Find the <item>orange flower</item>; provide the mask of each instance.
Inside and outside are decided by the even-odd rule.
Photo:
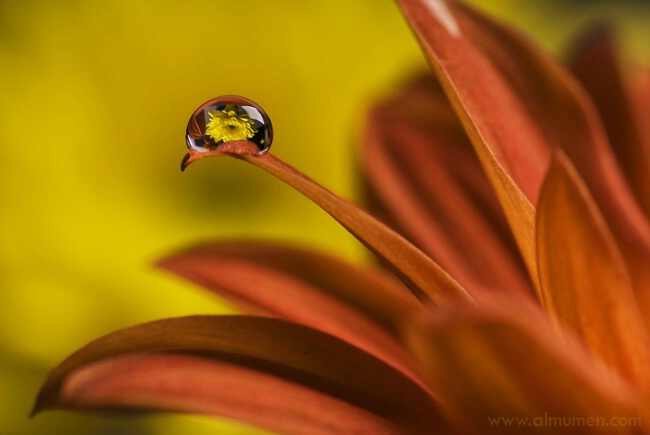
[[[195,247],[161,261],[161,266],[239,304],[250,316],[200,316],[161,320],[115,332],[83,347],[51,372],[34,408],[170,410],[225,415],[283,433],[311,434],[564,433],[640,434],[648,432],[649,343],[647,318],[650,314],[650,182],[650,129],[642,116],[650,101],[650,74],[642,71],[631,83],[618,68],[611,38],[602,28],[590,34],[576,49],[570,74],[514,30],[491,21],[458,2],[437,0],[400,0],[401,5],[420,41],[438,81],[419,79],[405,93],[377,107],[369,116],[365,145],[365,172],[373,216],[327,190],[269,153],[259,155],[257,145],[243,141],[227,142],[220,149],[190,156],[185,165],[205,156],[229,155],[258,166],[305,194],[341,223],[387,265],[400,280],[381,269],[358,266],[300,248],[260,243],[219,243]]]

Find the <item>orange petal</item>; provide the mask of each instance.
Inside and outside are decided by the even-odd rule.
[[[212,279],[222,279],[216,276],[217,272],[204,266],[209,263],[215,266],[220,261],[236,261],[245,262],[253,266],[262,266],[283,275],[290,276],[339,300],[359,311],[390,332],[396,332],[403,318],[409,313],[422,308],[404,289],[404,285],[391,274],[377,268],[357,265],[326,254],[284,243],[249,241],[221,241],[213,243],[200,244],[160,260],[157,265],[214,290]],[[275,308],[263,308],[259,302],[248,299],[240,301],[242,305],[253,304],[256,310],[274,312]],[[290,303],[289,298],[276,298],[281,302]],[[196,264],[203,261],[203,265]]]
[[[612,35],[607,28],[600,27],[587,34],[576,48],[572,61],[573,69],[596,103],[624,175],[638,202],[645,211],[646,217],[650,214],[650,179],[647,174],[650,169],[650,125],[647,121],[648,108],[650,104],[650,73],[646,70],[631,74],[628,81],[624,71],[620,69]],[[602,194],[603,187],[589,183],[590,171],[581,171],[608,222],[626,261],[639,304],[649,326],[650,320],[650,267],[650,239],[647,220],[632,213],[618,201],[617,195],[626,198],[625,189],[610,189],[609,197]],[[630,222],[630,216],[635,216],[637,220]]]
[[[488,176],[496,191],[534,281],[537,277],[533,205],[536,201],[552,149],[562,148],[573,162],[585,180],[621,245],[630,245],[631,254],[624,248],[624,255],[631,265],[632,277],[646,288],[650,283],[648,263],[650,256],[650,228],[619,171],[594,107],[577,81],[552,59],[515,31],[493,22],[458,2],[441,0],[399,0],[422,45],[435,73],[464,125]]]
[[[479,300],[480,306],[461,308],[448,313],[441,312],[417,319],[406,329],[407,340],[424,367],[432,387],[445,405],[451,419],[468,433],[477,434],[618,434],[643,433],[641,427],[599,427],[585,424],[587,418],[599,419],[603,425],[623,421],[633,426],[641,423],[636,410],[636,393],[626,385],[611,378],[603,379],[584,353],[561,346],[549,329],[539,307],[519,297],[495,300]],[[621,420],[629,416],[635,420]]]
[[[634,234],[625,233],[625,237],[618,235],[619,245],[627,262],[637,297],[647,325],[650,328],[650,266],[650,248],[646,240],[640,237],[634,237]],[[650,155],[650,122],[647,121],[650,104],[650,70],[646,69],[635,74],[630,87],[630,95],[634,109],[634,115],[637,120],[644,149],[642,153],[646,156]],[[621,228],[615,235],[622,233]]]
[[[372,413],[371,423],[380,416],[398,427],[414,430],[429,430],[439,425],[445,427],[436,410],[436,404],[428,393],[404,376],[370,355],[331,336],[309,328],[276,319],[241,316],[194,316],[160,320],[114,332],[83,347],[54,369],[46,381],[37,400],[35,412],[55,407],[106,408],[117,406],[202,412],[212,409],[220,411],[224,401],[239,400],[230,406],[242,407],[254,405],[257,399],[248,395],[271,393],[287,402],[277,406],[290,414],[295,412],[304,417],[319,411],[329,424],[335,424],[337,414],[329,414],[327,409],[308,409],[326,394],[329,403],[344,402],[351,406],[334,408],[345,411],[354,421]],[[209,393],[199,387],[202,373],[206,369],[206,379],[227,382],[230,374],[241,376],[231,392]],[[280,378],[274,385],[264,384],[256,391],[254,380]],[[153,353],[166,352],[183,356],[178,359],[157,358]],[[282,385],[298,392],[298,396],[284,395]],[[308,399],[302,412],[299,401],[304,397]],[[193,399],[192,393],[196,387],[199,394]],[[131,373],[122,374],[134,364]],[[247,376],[251,370],[259,375]],[[256,409],[238,411],[252,413]],[[230,366],[238,367],[233,374]],[[353,407],[364,411],[355,413]],[[219,395],[219,402],[211,403]],[[219,374],[224,366],[226,371]]]
[[[399,434],[404,432],[397,426],[388,420],[326,394],[260,371],[214,359],[167,353],[139,353],[112,358],[89,364],[70,374],[60,391],[57,406],[68,409],[91,410],[141,410],[183,412],[223,416],[235,419],[279,433],[294,433],[320,435],[329,435],[333,433],[356,433]]]
[[[589,31],[579,42],[575,49],[570,62],[573,72],[590,94],[599,112],[613,149],[623,173],[632,190],[648,217],[650,214],[650,136],[644,136],[643,130],[649,124],[647,119],[649,98],[640,106],[635,105],[636,89],[626,82],[626,78],[619,65],[618,55],[611,29],[601,25]]]
[[[204,287],[230,300],[250,313],[274,316],[312,327],[335,336],[362,349],[415,378],[412,362],[394,335],[399,322],[416,310],[424,308],[405,289],[401,283],[386,272],[354,265],[335,258],[303,249],[265,243],[230,242],[198,246],[159,261],[159,265]]]
[[[530,293],[534,291],[499,203],[459,121],[434,78],[426,75],[415,81],[401,94],[376,107],[369,117],[365,131],[363,162],[371,200],[371,211],[426,252],[466,288],[470,292],[486,289]]]
[[[643,383],[647,380],[650,357],[647,337],[622,256],[601,214],[586,187],[566,157],[558,153],[552,164],[542,189],[538,206],[538,224],[537,228],[539,264],[544,304],[551,318],[556,322],[559,329],[566,327],[578,334],[593,353],[601,357],[612,367],[629,379]]]
[[[331,192],[270,153],[258,154],[254,144],[238,142],[224,144],[220,150],[196,154],[189,154],[183,162],[181,167],[185,167],[195,160],[204,157],[229,155],[251,163],[283,181],[302,193],[317,204],[332,216],[374,253],[387,262],[408,287],[422,300],[431,301],[438,306],[447,306],[457,301],[471,302],[472,298],[462,287],[430,258],[401,236],[355,205]]]
[[[455,2],[439,0],[399,0],[402,8],[420,41],[433,69],[467,133],[502,206],[533,281],[537,284],[537,270],[535,261],[534,226],[535,213],[531,202],[536,200],[538,186],[548,160],[549,148],[536,122],[526,110],[515,90],[524,87],[531,93],[530,97],[538,97],[544,90],[543,84],[528,90],[517,63],[512,59],[519,59],[522,50],[513,43],[499,39],[492,27],[483,30],[482,26],[493,25]],[[516,70],[517,78],[503,76],[505,67]]]

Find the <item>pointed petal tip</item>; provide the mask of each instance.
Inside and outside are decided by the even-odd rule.
[[[603,41],[612,42],[615,38],[616,29],[611,22],[603,21],[599,21],[589,25],[576,40],[574,49],[582,49],[587,48],[593,44]]]
[[[28,415],[28,416],[29,419],[33,419],[44,410],[43,409],[39,404],[38,401],[33,407]]]
[[[228,241],[220,240],[217,242],[211,243],[210,241],[206,242],[206,241],[190,244],[179,249],[173,250],[153,260],[151,264],[154,268],[172,272],[176,271],[180,265],[181,268],[186,263],[188,256],[202,253],[209,256],[212,246],[228,246]]]
[[[457,22],[444,0],[421,0],[434,15],[443,26],[453,37],[458,38],[460,35],[460,30]]]
[[[151,264],[154,268],[159,269],[167,270],[173,263],[175,258],[179,257],[180,251],[175,251],[166,253],[162,256],[154,259]]]
[[[191,162],[190,161],[191,157],[190,153],[187,153],[183,158],[180,165],[180,170],[183,172]]]
[[[397,0],[411,22],[416,21],[421,21],[428,26],[435,26],[439,23],[445,31],[454,38],[459,38],[461,34],[459,25],[455,17],[451,11],[446,0]]]
[[[33,419],[40,414],[44,412],[53,408],[53,402],[47,393],[46,387],[44,384],[41,388],[34,404],[28,415],[28,419]]]

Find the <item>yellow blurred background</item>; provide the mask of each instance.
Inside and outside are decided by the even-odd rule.
[[[178,163],[185,152],[184,132],[188,117],[199,104],[220,94],[242,94],[261,104],[272,118],[275,134],[273,152],[340,194],[354,199],[359,189],[355,172],[355,143],[366,108],[424,66],[417,44],[392,0],[269,1],[75,0],[5,0],[0,3],[0,331],[0,435],[63,434],[262,434],[241,424],[210,418],[162,415],[130,418],[48,412],[30,421],[27,417],[40,383],[51,368],[72,351],[101,334],[143,321],[188,314],[232,312],[231,308],[186,283],[152,268],[154,259],[201,239],[258,238],[295,241],[359,261],[366,255],[359,245],[313,204],[260,171],[228,158],[201,161],[181,174]],[[648,17],[619,7],[605,10],[603,5],[560,10],[546,2],[494,1],[473,1],[533,33],[549,49],[557,52],[580,24],[595,15],[613,15],[631,26],[630,52],[642,53]]]

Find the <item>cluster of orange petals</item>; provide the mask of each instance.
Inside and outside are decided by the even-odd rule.
[[[328,212],[383,261],[390,270],[352,264],[298,247],[254,242],[213,243],[195,247],[162,260],[159,265],[239,305],[247,316],[198,316],[161,320],[118,331],[86,345],[54,369],[40,393],[35,411],[53,408],[163,410],[215,414],[243,420],[283,434],[551,434],[564,433],[641,434],[650,431],[650,352],[648,332],[650,313],[650,156],[650,72],[621,70],[612,38],[606,29],[596,29],[577,45],[568,71],[518,33],[452,0],[400,0],[401,5],[419,40],[436,76],[418,79],[402,94],[376,108],[368,117],[363,158],[372,215],[332,193],[269,153],[258,156],[256,147],[245,142],[229,143],[220,150],[189,157],[184,164],[209,155],[230,155],[258,166],[297,189]],[[493,423],[499,418],[526,417],[527,425]],[[571,426],[536,419],[544,417],[575,419]]]

